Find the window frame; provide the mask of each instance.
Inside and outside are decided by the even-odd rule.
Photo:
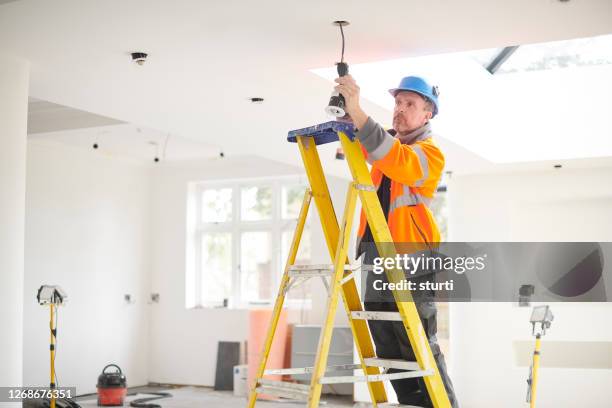
[[[231,237],[231,274],[227,308],[234,309],[246,309],[254,307],[269,306],[274,304],[277,289],[285,267],[286,259],[282,259],[282,234],[286,231],[294,231],[298,220],[282,218],[282,188],[303,185],[305,192],[308,187],[307,178],[301,175],[289,175],[279,177],[233,179],[229,180],[200,181],[192,183],[189,193],[192,197],[194,217],[188,217],[193,225],[187,225],[193,250],[191,256],[188,250],[187,261],[194,270],[186,285],[187,299],[193,299],[192,304],[186,304],[186,308],[214,308],[225,307],[222,301],[207,300],[203,298],[202,285],[205,272],[202,263],[202,239],[206,233],[229,233]],[[242,291],[242,273],[241,263],[242,247],[241,239],[243,232],[264,231],[270,233],[270,264],[272,269],[273,285],[272,298],[255,301],[245,300]],[[253,187],[270,187],[272,191],[271,216],[269,220],[242,220],[242,189]],[[231,188],[232,206],[231,220],[223,222],[204,222],[202,215],[203,206],[202,194],[205,190]],[[289,307],[311,307],[311,299],[286,299],[285,304]],[[310,224],[307,216],[306,225]]]

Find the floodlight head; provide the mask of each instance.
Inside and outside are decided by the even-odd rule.
[[[552,322],[554,317],[548,305],[544,305],[542,306],[535,306],[532,311],[532,314],[530,318],[530,322],[532,325],[532,331],[535,335],[536,324],[540,324],[540,334],[545,335],[546,329],[550,328]]]
[[[60,286],[47,285],[43,285],[38,289],[37,298],[39,305],[48,305],[52,304],[57,305],[61,305],[67,301],[67,295]]]

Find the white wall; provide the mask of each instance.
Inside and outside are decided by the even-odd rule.
[[[241,309],[185,309],[187,187],[189,182],[204,180],[216,180],[261,177],[272,177],[280,175],[302,174],[302,168],[250,156],[181,163],[163,163],[155,169],[152,184],[152,213],[153,261],[152,291],[160,294],[160,302],[152,307],[150,345],[150,381],[155,382],[214,386],[217,346],[218,341],[245,341],[248,334],[248,311]],[[312,226],[312,257],[314,263],[330,263],[313,202],[310,213],[310,221]],[[325,306],[325,294],[322,290],[315,292],[312,309],[306,312],[304,323],[321,323],[321,313]],[[341,214],[344,204],[344,195],[348,181],[331,178],[330,187],[337,213]],[[342,307],[338,314],[338,324],[347,324]],[[298,313],[290,313],[290,321],[299,321]]]
[[[122,367],[131,386],[147,384],[148,366],[148,323],[150,306],[147,302],[150,268],[149,245],[149,170],[147,166],[117,158],[105,156],[103,152],[71,147],[47,141],[29,141],[28,146],[26,228],[26,266],[24,292],[24,385],[48,385],[49,361],[49,311],[36,303],[36,291],[41,284],[56,284],[62,286],[70,297],[67,305],[59,309],[57,364],[59,386],[76,386],[78,394],[94,392],[98,375],[106,364],[113,362]],[[124,302],[123,295],[130,293],[136,302],[128,305]]]
[[[3,326],[3,335],[0,341],[0,384],[4,386],[22,386],[22,362],[20,358],[22,353],[23,303],[22,295],[24,268],[23,256],[24,252],[25,187],[26,169],[25,163],[26,151],[27,113],[27,102],[29,78],[29,62],[5,57],[0,54],[0,133],[2,141],[0,152],[0,297],[6,306],[0,312],[0,320]],[[12,406],[18,404],[0,403],[0,406]]]
[[[612,168],[572,168],[571,164],[559,170],[526,171],[527,165],[514,167],[513,173],[464,176],[450,178],[448,188],[450,241],[612,241],[612,185],[609,181],[612,175]],[[450,310],[451,373],[462,408],[492,407],[516,407],[524,405],[528,368],[516,365],[513,341],[532,341],[529,322],[530,308],[522,308],[506,303],[481,303],[465,304],[453,303]],[[539,407],[608,407],[611,396],[612,370],[600,369],[543,368],[541,368],[537,402]],[[551,303],[555,319],[551,329],[542,341],[542,362],[546,362],[546,342],[558,341],[568,343],[567,353],[589,353],[588,341],[608,341],[612,353],[612,308],[610,304],[568,304]],[[569,342],[584,342],[580,349]]]

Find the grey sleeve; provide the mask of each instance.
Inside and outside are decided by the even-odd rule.
[[[370,116],[363,127],[355,132],[356,137],[368,152],[368,159],[377,160],[381,159],[387,155],[391,149],[395,140],[395,138],[384,130],[382,126],[374,121]]]

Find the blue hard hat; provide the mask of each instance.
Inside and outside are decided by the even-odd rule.
[[[395,97],[399,91],[411,91],[419,94],[428,99],[433,103],[434,107],[432,114],[432,118],[435,117],[438,112],[439,104],[438,98],[439,92],[437,86],[432,86],[423,78],[415,76],[407,76],[402,79],[398,87],[388,90]]]

